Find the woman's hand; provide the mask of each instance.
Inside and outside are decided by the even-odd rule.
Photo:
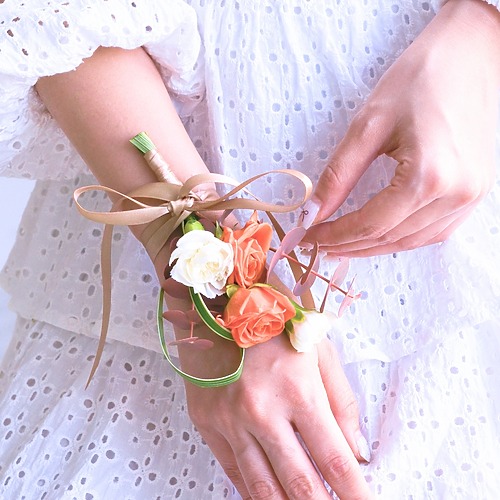
[[[314,353],[296,353],[284,334],[267,342],[247,349],[245,364],[241,380],[223,388],[202,388],[186,383],[189,412],[194,423],[228,475],[244,498],[263,499],[313,499],[330,498],[318,470],[341,499],[366,499],[371,496],[357,461],[369,460],[369,448],[359,429],[357,405],[333,346],[328,340],[320,344]],[[301,445],[296,433],[300,434],[316,465],[316,469]],[[229,346],[217,346],[219,361],[224,358],[224,349],[231,350],[231,343],[224,341]],[[207,362],[217,365],[217,354]]]
[[[335,255],[367,256],[405,250],[445,240],[470,213],[491,187],[495,174],[494,146],[500,82],[500,13],[482,0],[449,0],[436,17],[383,76],[361,111],[357,114],[323,174],[310,204],[306,208],[309,212],[309,220],[323,221],[337,210],[374,159],[383,153],[399,162],[390,184],[359,209],[336,220],[315,225],[307,233],[305,242],[318,241],[323,250]]]
[[[333,345],[326,339],[310,353],[298,353],[291,345],[286,335],[282,334],[270,340],[246,349],[244,369],[239,380],[227,386],[216,388],[202,388],[185,382],[189,414],[196,427],[243,498],[262,499],[313,499],[330,498],[322,478],[330,485],[340,498],[365,499],[371,497],[357,461],[370,461],[370,448],[360,431],[357,404]],[[181,340],[191,336],[200,339],[207,339],[214,343],[211,349],[199,350],[188,344],[177,345],[181,370],[200,379],[222,377],[234,372],[240,363],[240,351],[236,344],[221,338],[209,331],[205,324],[195,324],[191,331],[175,328],[176,339]],[[165,295],[167,309],[188,311],[192,306],[190,300]],[[169,259],[169,249],[166,245],[155,260],[155,265],[161,284]],[[305,451],[300,440],[304,443],[310,454]]]
[[[186,381],[188,408],[191,419],[227,474],[244,498],[262,499],[281,498],[313,499],[330,498],[318,470],[339,496],[350,500],[369,498],[369,491],[357,461],[370,461],[370,448],[360,431],[357,404],[333,345],[328,340],[324,341],[311,353],[298,353],[291,345],[285,333],[266,342],[247,349],[243,373],[239,381],[221,388],[200,388]],[[181,368],[191,375],[203,378],[221,377],[235,371],[240,361],[240,352],[235,343],[222,339],[200,324],[195,326],[193,332],[176,329],[177,340],[192,336],[213,341],[215,346],[208,350],[198,350],[188,346],[178,345]],[[169,257],[168,246],[164,248],[155,261],[155,266],[161,282]],[[166,296],[167,307],[172,310],[186,310],[193,306],[188,300]],[[297,438],[297,431],[319,469],[316,469]]]

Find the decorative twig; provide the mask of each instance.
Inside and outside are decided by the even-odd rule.
[[[340,287],[335,283],[332,282],[327,278],[323,276],[315,271],[311,269],[310,273],[325,282],[331,287],[335,289],[345,295],[348,295],[348,291],[346,291]],[[287,254],[281,254],[283,259],[285,258],[295,263],[304,269],[308,269],[310,267]],[[270,250],[276,253],[277,249],[272,247],[271,247]]]

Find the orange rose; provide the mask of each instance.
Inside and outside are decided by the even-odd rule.
[[[264,342],[283,332],[286,322],[296,315],[295,308],[288,298],[270,286],[265,285],[248,288],[238,288],[231,296],[226,306],[222,316],[217,319],[223,326],[230,330],[233,337],[238,346],[245,348]]]
[[[257,213],[255,212],[243,228],[235,231],[226,227],[223,228],[222,240],[232,245],[234,253],[234,271],[228,280],[228,284],[235,283],[243,287],[248,287],[258,282],[264,272],[267,255],[271,242],[273,232],[271,226],[266,223],[259,223],[257,217]]]

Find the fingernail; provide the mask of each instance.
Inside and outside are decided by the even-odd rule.
[[[301,215],[300,213],[298,224],[301,227],[309,228],[313,223],[320,209],[320,205],[314,200],[310,199],[303,205]]]
[[[358,448],[358,452],[361,458],[365,461],[369,463],[371,459],[371,454],[369,445],[366,439],[361,433],[359,430],[356,435],[356,444]]]

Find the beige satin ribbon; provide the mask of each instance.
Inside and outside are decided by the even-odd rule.
[[[103,287],[103,307],[101,333],[93,365],[87,383],[88,387],[102,356],[109,324],[111,304],[111,255],[113,225],[124,225],[128,226],[149,224],[140,238],[153,262],[173,232],[191,212],[220,211],[238,209],[266,211],[280,236],[284,233],[271,213],[286,213],[297,209],[306,202],[312,192],[312,183],[307,176],[295,170],[282,169],[267,172],[254,176],[242,183],[223,175],[210,173],[194,175],[182,185],[173,182],[158,182],[147,184],[125,194],[104,186],[94,185],[79,188],[74,191],[73,197],[80,214],[93,221],[105,224],[101,250],[101,271]],[[304,197],[297,203],[288,206],[266,203],[252,196],[246,187],[260,178],[274,174],[290,176],[300,181],[304,187]],[[116,195],[118,201],[114,203],[111,212],[98,212],[85,209],[79,202],[80,196],[89,191],[99,191]],[[207,184],[223,184],[234,186],[228,193],[215,199],[205,200],[193,193]],[[315,308],[310,292],[301,298],[305,307]],[[240,193],[246,193],[253,198],[232,198]],[[122,210],[125,201],[134,208]]]

